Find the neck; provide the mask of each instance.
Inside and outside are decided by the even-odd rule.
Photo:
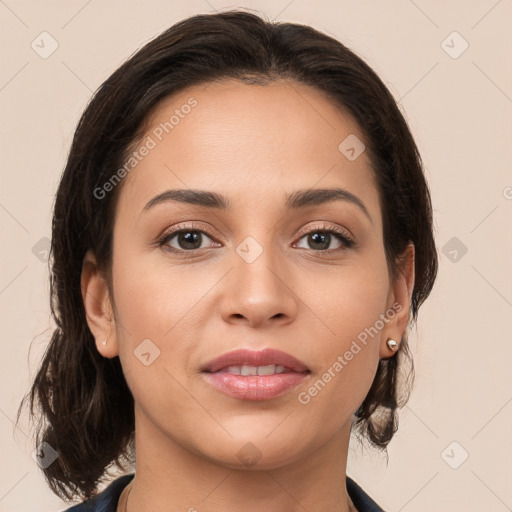
[[[135,410],[136,434],[136,462],[135,475],[130,489],[127,512],[142,512],[172,510],[223,512],[262,510],[266,512],[302,512],[306,510],[326,510],[340,512],[357,512],[346,491],[346,465],[351,424],[350,420],[329,440],[318,449],[284,465],[277,462],[262,469],[257,469],[260,465],[245,467],[239,462],[231,467],[194,452],[193,446],[187,449],[170,437],[150,421],[136,405]]]

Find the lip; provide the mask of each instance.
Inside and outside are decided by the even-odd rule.
[[[286,393],[301,384],[308,376],[310,372],[306,365],[289,354],[273,349],[266,349],[259,351],[244,349],[240,349],[222,355],[206,364],[202,369],[202,374],[208,383],[221,392],[229,396],[239,399],[253,401],[271,400]],[[245,376],[218,372],[230,366],[239,366],[244,365],[256,366],[280,365],[285,367],[285,372],[271,375],[251,375]]]
[[[254,401],[260,401],[273,399],[290,391],[299,385],[308,377],[309,373],[302,373],[292,372],[279,374],[256,376],[247,376],[235,375],[224,373],[212,373],[204,372],[203,375],[207,382],[219,391],[231,397],[243,400]]]
[[[200,370],[204,372],[214,373],[224,368],[231,366],[236,366],[247,365],[254,366],[281,365],[294,372],[301,373],[310,372],[306,365],[291,355],[276,349],[267,348],[262,350],[238,349],[224,354],[212,360],[204,365]]]

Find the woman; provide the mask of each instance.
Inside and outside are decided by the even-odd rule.
[[[351,432],[384,450],[398,428],[397,410],[407,402],[414,371],[406,337],[435,281],[437,266],[430,195],[415,142],[391,94],[370,67],[339,42],[305,25],[269,22],[246,11],[230,11],[182,20],[138,51],[101,86],[81,117],[57,193],[53,216],[51,292],[56,328],[30,392],[31,412],[37,400],[47,424],[37,434],[44,474],[52,490],[62,498],[86,500],[71,511],[247,510],[378,511],[382,508],[345,472]],[[114,464],[126,471],[125,460],[135,465],[135,472],[118,478],[99,494],[98,485]]]

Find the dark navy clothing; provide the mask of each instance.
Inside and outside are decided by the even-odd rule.
[[[134,477],[134,473],[118,477],[111,484],[100,493],[91,499],[67,509],[62,512],[116,512],[117,507],[120,496],[123,490]],[[356,482],[347,476],[346,481],[347,491],[358,512],[385,512],[379,505],[372,500]]]
[[[134,477],[134,473],[119,477],[108,485],[103,491],[91,499],[67,509],[62,512],[116,512],[119,499],[122,492]]]
[[[358,512],[385,512],[371,497],[367,495],[363,489],[353,480],[347,475],[346,479],[346,483],[347,491],[352,501]]]

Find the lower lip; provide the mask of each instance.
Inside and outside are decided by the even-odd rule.
[[[244,400],[257,401],[268,400],[279,396],[294,388],[303,382],[309,373],[301,373],[293,372],[269,375],[257,376],[252,375],[248,376],[234,375],[226,373],[212,373],[204,372],[205,377],[210,384],[218,390],[232,397]]]

